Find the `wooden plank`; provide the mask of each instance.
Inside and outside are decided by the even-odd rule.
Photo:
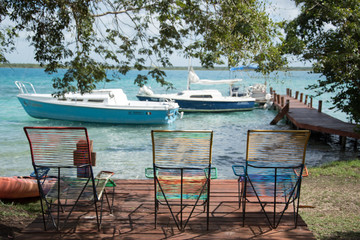
[[[305,129],[318,132],[337,135],[345,137],[349,137],[357,139],[360,139],[360,133],[354,131],[356,124],[347,123],[333,117],[325,113],[320,112],[316,109],[309,107],[303,103],[296,99],[288,96],[284,96],[285,100],[290,102],[290,106],[289,110],[286,114],[287,118],[299,129]],[[274,103],[276,108],[281,109],[280,105],[278,103]]]
[[[40,217],[28,226],[17,238],[22,239],[52,239],[56,238],[71,239],[104,239],[109,238],[114,239],[162,239],[166,238],[181,239],[188,239],[192,238],[201,239],[250,239],[254,238],[269,239],[315,239],[313,234],[308,229],[305,222],[299,217],[298,227],[294,229],[293,216],[287,211],[278,229],[270,229],[259,204],[247,203],[246,225],[242,228],[242,211],[238,206],[237,179],[217,179],[211,181],[210,218],[210,230],[206,232],[206,214],[201,207],[197,207],[184,232],[180,232],[176,227],[167,206],[160,206],[157,228],[155,228],[153,181],[149,180],[116,180],[114,212],[111,216],[107,210],[104,214],[101,232],[97,230],[95,215],[92,209],[77,209],[69,220],[69,227],[60,233],[50,231],[44,232],[42,221]],[[184,210],[185,217],[190,211],[189,207]]]
[[[276,125],[277,123],[278,122],[288,113],[289,109],[289,104],[286,104],[284,108],[281,109],[277,115],[270,123],[270,125]]]

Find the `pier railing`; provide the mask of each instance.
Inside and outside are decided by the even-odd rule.
[[[298,100],[302,103],[309,108],[313,108],[313,97],[310,95],[305,94],[298,92],[300,91],[295,91],[295,93],[294,98]],[[281,107],[283,108],[287,103],[286,101],[285,103],[285,96],[279,94],[274,90],[271,87],[270,89],[270,93],[273,95],[274,103],[276,103]],[[292,94],[292,89],[288,88],[286,90],[286,96],[293,97]],[[322,100],[319,100],[318,103],[318,112],[322,112]]]
[[[326,134],[331,134],[338,135],[340,140],[341,148],[343,150],[345,149],[347,136],[348,137],[354,138],[354,150],[357,150],[357,140],[360,139],[360,133],[355,130],[356,124],[344,122],[325,113],[322,113],[322,100],[319,100],[317,109],[313,108],[313,97],[296,91],[293,97],[293,90],[289,88],[286,89],[286,95],[278,94],[274,89],[270,88],[270,92],[273,96],[274,108],[278,110],[277,116],[272,120],[270,124],[274,125],[286,116],[287,122],[290,123],[299,129],[306,129]]]

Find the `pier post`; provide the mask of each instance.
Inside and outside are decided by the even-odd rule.
[[[290,89],[289,92],[289,96],[292,97],[292,89]]]
[[[308,95],[305,95],[305,99],[304,104],[307,105]]]
[[[319,100],[318,108],[318,112],[322,112],[322,100]]]
[[[277,96],[276,91],[273,91],[273,95],[274,103],[276,103],[276,101],[277,97],[275,96]]]
[[[274,93],[273,92],[273,88],[271,86],[270,88],[270,94]]]
[[[340,136],[341,151],[344,151],[346,146],[346,138],[347,140],[346,136]]]
[[[301,93],[300,96],[300,102],[303,102],[303,93]]]
[[[298,99],[299,91],[296,91],[295,95],[295,99]]]
[[[287,106],[289,112],[290,108],[290,101],[288,98],[286,101],[286,105],[284,106]],[[291,123],[290,122],[289,118],[286,117],[285,119],[286,123],[287,124]]]
[[[284,107],[284,96],[281,96],[281,107]]]
[[[280,103],[280,95],[277,95],[277,103],[281,104]]]
[[[310,108],[314,107],[313,106],[313,98],[311,96],[310,101]]]

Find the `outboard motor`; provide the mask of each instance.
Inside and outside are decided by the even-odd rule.
[[[138,94],[141,95],[146,95],[150,96],[154,94],[152,90],[151,90],[149,86],[148,88],[145,84],[144,86],[140,88]]]
[[[268,109],[273,105],[272,96],[272,95],[268,93],[268,95],[267,93],[265,97],[266,101],[266,102],[263,107],[264,109]]]

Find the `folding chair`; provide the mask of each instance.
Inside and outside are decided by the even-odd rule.
[[[183,232],[195,209],[197,206],[202,206],[206,208],[207,230],[209,227],[209,208],[210,190],[211,168],[211,158],[213,131],[179,131],[153,130],[151,133],[152,137],[153,155],[153,168],[155,199],[155,229],[157,225],[157,217],[160,204],[167,205],[178,229]],[[190,212],[183,211],[190,206]],[[180,210],[175,212],[175,207]],[[183,221],[183,215],[187,216]]]
[[[273,228],[277,228],[285,212],[290,204],[293,203],[293,212],[295,227],[297,228],[298,212],[300,197],[301,182],[305,165],[305,156],[307,144],[310,136],[310,131],[306,130],[281,130],[277,131],[267,130],[248,130],[246,160],[245,166],[241,165],[233,165],[232,167],[235,175],[238,176],[239,208],[242,204],[243,218],[243,225],[245,224],[246,210],[246,203],[254,201],[259,203],[264,213],[269,224]],[[270,213],[272,210],[272,220]]]
[[[92,163],[96,160],[92,158],[92,145],[88,137],[87,129],[82,127],[24,127],[25,133],[29,142],[35,178],[37,178],[41,201],[42,214],[45,231],[49,223],[58,231],[64,228],[75,209],[85,206],[87,210],[90,205],[93,205],[95,210],[98,229],[99,231],[101,227],[103,204],[104,197],[105,197],[111,214],[114,197],[113,195],[111,204],[106,191],[106,186],[116,187],[110,178],[114,173],[112,172],[102,171],[94,178]],[[100,201],[100,206],[97,205]]]

